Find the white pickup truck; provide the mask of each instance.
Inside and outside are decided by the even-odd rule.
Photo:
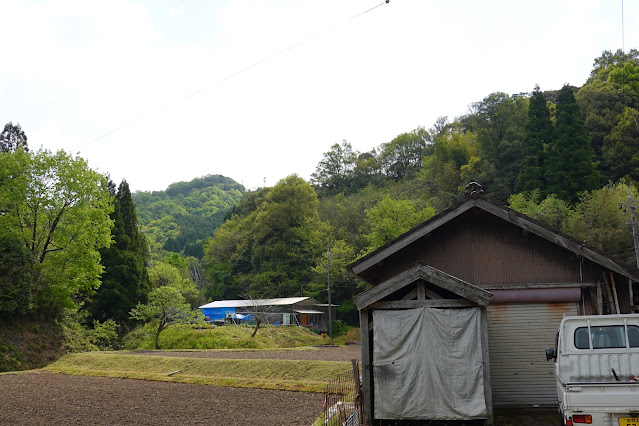
[[[621,315],[565,316],[560,324],[556,341],[556,347],[546,349],[546,359],[555,361],[559,410],[565,426],[576,426],[582,424],[616,426],[639,426],[639,314],[634,314]]]

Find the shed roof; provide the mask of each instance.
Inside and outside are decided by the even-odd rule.
[[[370,305],[399,290],[409,284],[421,279],[447,290],[475,303],[482,306],[487,306],[493,294],[489,292],[439,270],[417,261],[411,268],[388,280],[356,296],[354,300],[358,310],[365,308]]]
[[[480,209],[490,214],[515,225],[552,243],[635,281],[639,283],[639,270],[625,262],[614,259],[596,248],[563,233],[556,229],[506,207],[491,203],[482,196],[475,195],[455,205],[426,221],[420,224],[403,234],[347,266],[347,269],[365,281],[371,282],[366,275],[367,270],[383,261],[389,257],[457,217],[472,209]]]
[[[225,300],[215,301],[198,307],[201,308],[231,308],[259,306],[288,306],[297,304],[303,302],[309,302],[305,305],[316,305],[316,301],[309,297],[291,297],[289,298],[256,299],[252,300]]]

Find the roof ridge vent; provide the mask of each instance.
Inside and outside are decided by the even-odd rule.
[[[468,183],[465,187],[464,195],[465,199],[476,199],[483,195],[484,191],[482,187],[479,183],[473,181],[473,182]]]

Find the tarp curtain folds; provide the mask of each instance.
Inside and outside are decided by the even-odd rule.
[[[484,390],[484,370],[481,341],[481,316],[479,308],[455,309],[418,308],[406,310],[373,310],[373,334],[374,413],[376,419],[418,420],[455,420],[488,418]]]

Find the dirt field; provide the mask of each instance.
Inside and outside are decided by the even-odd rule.
[[[310,425],[322,411],[322,395],[318,394],[238,388],[228,388],[200,385],[109,378],[61,375],[45,373],[27,373],[0,376],[0,424],[13,425],[122,425],[126,424],[145,425],[168,425],[191,424],[228,425]]]
[[[0,424],[25,425],[45,424],[58,425],[62,424],[81,425],[90,424],[113,425],[117,424],[156,425],[197,424],[224,425],[310,425],[322,411],[323,395],[308,393],[221,387],[124,379],[60,375],[43,372],[29,372],[15,375],[0,375]],[[284,351],[203,351],[199,352],[159,351],[136,352],[136,354],[152,356],[205,357],[238,359],[275,359],[349,361],[354,358],[359,359],[360,346]]]

